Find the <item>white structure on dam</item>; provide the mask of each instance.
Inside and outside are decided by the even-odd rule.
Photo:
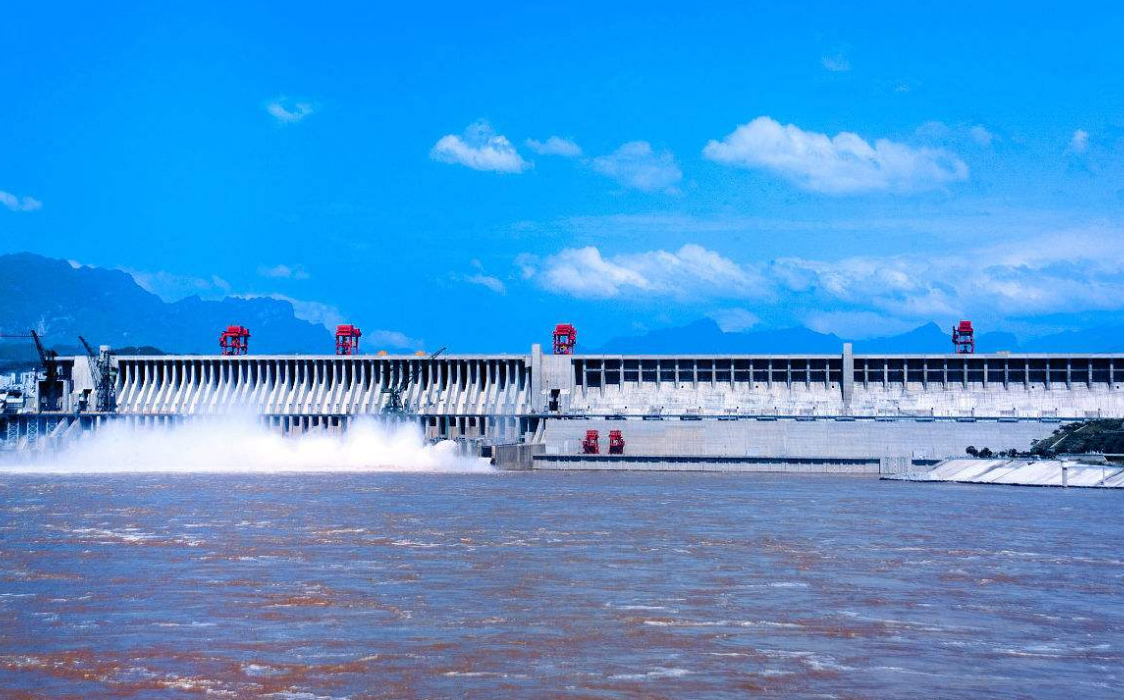
[[[383,415],[400,388],[404,418],[421,422],[429,436],[541,443],[546,454],[564,455],[580,452],[580,440],[588,429],[623,431],[630,455],[663,455],[930,459],[960,454],[967,445],[1027,449],[1031,440],[1050,434],[1059,422],[1100,417],[1124,417],[1124,354],[1029,355],[1019,354],[853,355],[848,344],[839,355],[671,356],[625,355],[547,355],[536,344],[527,355],[353,356],[111,356],[109,362],[117,409],[112,414],[95,412],[97,380],[88,357],[60,358],[55,400],[37,402],[18,417],[4,415],[0,435],[10,447],[32,415],[45,422],[38,429],[54,435],[107,419],[154,423],[233,413],[258,415],[263,422],[288,431],[343,428],[356,416]]]

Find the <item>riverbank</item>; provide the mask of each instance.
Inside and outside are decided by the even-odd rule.
[[[927,471],[884,475],[882,479],[890,480],[1017,485],[1028,486],[1124,488],[1124,466],[1109,464],[1092,464],[1066,460],[984,459],[972,459],[967,458],[945,460]]]

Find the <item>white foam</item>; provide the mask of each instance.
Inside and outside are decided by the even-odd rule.
[[[110,424],[59,453],[42,453],[34,461],[0,466],[0,472],[39,473],[223,472],[237,473],[398,471],[403,472],[487,472],[494,470],[485,459],[460,456],[453,441],[427,444],[419,427],[408,424],[385,424],[375,420],[356,420],[344,434],[310,433],[300,436],[284,436],[249,419],[231,417],[194,422],[173,426],[133,428],[123,423]]]

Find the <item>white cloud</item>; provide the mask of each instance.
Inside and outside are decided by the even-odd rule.
[[[1070,149],[1076,153],[1084,153],[1088,150],[1089,134],[1087,131],[1078,128],[1073,134],[1070,143]]]
[[[11,211],[22,212],[29,212],[36,211],[42,208],[42,202],[29,196],[17,197],[19,196],[4,191],[0,191],[0,203]]]
[[[294,124],[300,122],[315,111],[314,106],[307,102],[293,102],[285,98],[278,98],[266,104],[266,111],[275,118],[278,123],[283,124]]]
[[[716,162],[734,166],[767,170],[777,173],[805,189],[832,194],[842,194],[873,191],[892,191],[903,192],[938,188],[946,184],[967,179],[969,169],[958,157],[942,149],[914,147],[880,138],[872,145],[855,133],[842,132],[833,137],[820,133],[805,131],[792,124],[783,126],[769,117],[762,116],[738,128],[721,141],[711,140],[703,150],[704,156]]]
[[[450,134],[439,139],[430,152],[430,157],[435,160],[446,163],[463,165],[476,170],[506,173],[520,173],[534,166],[523,158],[505,136],[497,134],[486,121],[481,120],[469,126],[462,136]]]
[[[592,299],[639,298],[662,306],[672,302],[693,306],[735,300],[752,303],[753,313],[739,306],[709,313],[727,331],[755,326],[759,312],[775,321],[779,315],[817,330],[853,337],[875,336],[903,331],[929,321],[950,322],[959,318],[973,318],[994,327],[1000,322],[1062,314],[1124,310],[1124,249],[1118,245],[1124,230],[1104,227],[1081,230],[1060,230],[1001,244],[982,243],[954,248],[947,252],[841,258],[783,258],[766,262],[736,262],[692,243],[674,252],[657,250],[606,257],[595,247],[564,250],[541,259],[521,255],[518,262],[527,277],[543,289],[565,296]],[[767,302],[770,314],[761,311]]]
[[[283,264],[279,264],[271,267],[264,266],[258,268],[258,274],[263,277],[278,279],[307,280],[310,276],[301,265],[291,266]]]
[[[370,332],[364,331],[364,338],[367,346],[376,350],[385,348],[418,350],[424,347],[423,341],[411,337],[399,331],[375,330]]]
[[[985,147],[990,147],[995,137],[990,131],[981,125],[976,125],[969,128],[968,132],[970,137],[978,144]]]
[[[597,247],[563,250],[542,260],[541,269],[523,260],[522,265],[525,277],[534,277],[544,288],[582,298],[611,298],[638,292],[652,295],[681,298],[703,293],[714,296],[756,296],[760,291],[759,281],[753,273],[714,252],[694,244],[688,244],[673,252],[661,250],[629,255],[620,255],[605,259]]]
[[[483,274],[475,274],[465,278],[465,281],[471,284],[482,286],[498,294],[504,294],[506,290],[504,283],[496,277]]]
[[[591,164],[594,170],[612,178],[626,186],[647,192],[660,191],[671,193],[676,192],[674,187],[682,178],[682,173],[678,166],[672,153],[667,150],[656,153],[649,142],[636,141],[624,144],[611,154],[593,159]]]
[[[574,141],[553,135],[541,142],[535,139],[527,139],[525,144],[533,151],[541,155],[555,155],[570,158],[579,157],[582,153],[582,149]]]
[[[220,299],[230,294],[231,286],[227,281],[216,275],[206,277],[176,274],[164,271],[148,272],[125,268],[119,268],[130,275],[138,285],[147,291],[156,295],[166,302],[173,302],[191,296],[198,296],[204,299]]]
[[[237,296],[245,299],[268,298],[287,302],[293,307],[295,318],[323,326],[334,333],[336,326],[345,322],[344,316],[338,308],[332,305],[320,302],[297,299],[286,295],[275,293],[271,294],[250,294]]]
[[[729,308],[715,311],[708,315],[719,325],[723,332],[733,333],[745,331],[755,326],[760,322],[760,318],[755,314],[743,308]]]
[[[851,65],[849,61],[842,53],[829,56],[825,56],[821,58],[821,63],[826,70],[833,72],[845,72],[851,70]]]

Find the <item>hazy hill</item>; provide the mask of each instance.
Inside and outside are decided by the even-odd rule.
[[[333,337],[324,327],[296,318],[291,304],[281,300],[227,298],[220,301],[204,301],[195,296],[169,304],[139,286],[129,274],[115,270],[71,266],[68,262],[27,253],[0,255],[0,333],[26,333],[30,327],[42,331],[46,345],[72,353],[78,346],[78,334],[94,345],[129,346],[153,346],[172,353],[212,353],[218,350],[218,335],[227,325],[240,324],[251,328],[251,350],[256,353],[283,352],[325,353],[333,351]],[[33,350],[28,342],[7,341],[0,356]]]
[[[681,327],[659,329],[633,336],[614,338],[598,348],[580,348],[582,352],[614,354],[674,354],[678,353],[735,354],[766,354],[787,353],[838,354],[846,340],[834,334],[824,334],[805,328],[796,328],[728,333],[721,330],[716,322],[710,319],[702,319]],[[981,333],[977,335],[976,352],[986,353],[1001,351],[1024,352],[1124,352],[1124,326],[1112,326],[1079,331],[1071,331],[1045,337],[1023,344],[1013,334],[1002,332]],[[951,327],[945,329],[933,322],[898,335],[852,341],[856,354],[927,354],[952,352]]]

